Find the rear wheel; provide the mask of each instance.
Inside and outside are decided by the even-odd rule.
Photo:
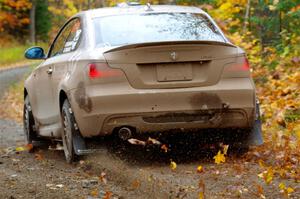
[[[25,98],[24,102],[23,115],[23,125],[25,137],[26,144],[33,144],[33,142],[38,140],[35,129],[34,124],[35,126],[34,118],[32,112],[31,106],[30,104],[28,94]],[[31,152],[33,151],[33,147],[30,151]]]
[[[241,155],[242,155],[248,152],[251,145],[252,146],[264,144],[263,143],[261,128],[261,124],[260,111],[259,103],[257,101],[256,106],[255,120],[253,124],[253,125],[250,129],[246,129],[242,132],[238,132],[239,136],[238,135],[238,140],[236,140],[236,142],[232,144],[231,148],[236,154]]]
[[[65,100],[62,107],[62,124],[64,129],[63,130],[62,135],[63,147],[66,160],[68,163],[72,163],[77,157],[75,153],[74,147],[73,144],[73,137],[77,130],[75,128],[75,120],[70,104],[68,100]]]

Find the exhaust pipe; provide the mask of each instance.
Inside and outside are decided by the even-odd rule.
[[[132,132],[130,128],[126,127],[123,127],[119,129],[118,134],[119,138],[125,141],[131,138],[132,134]]]

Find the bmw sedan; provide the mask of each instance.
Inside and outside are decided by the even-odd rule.
[[[236,142],[245,148],[251,145],[258,145],[262,143],[261,134],[261,125],[259,117],[259,105],[256,99],[255,88],[250,72],[249,65],[244,51],[230,42],[210,16],[201,9],[193,7],[161,5],[151,6],[124,6],[118,7],[97,9],[80,12],[67,21],[56,36],[47,53],[40,47],[29,48],[25,53],[25,57],[29,59],[43,59],[42,63],[32,72],[25,82],[24,91],[24,130],[28,144],[43,139],[62,140],[65,155],[67,162],[72,162],[76,156],[87,153],[86,138],[109,135],[115,133],[125,140],[133,137],[137,134],[168,131],[179,129],[200,131],[202,129],[238,129],[241,136]]]

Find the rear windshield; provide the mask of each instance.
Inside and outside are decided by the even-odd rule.
[[[217,29],[206,16],[200,14],[188,13],[153,13],[149,14],[139,14],[123,15],[109,16],[98,18],[94,18],[93,20],[95,31],[95,40],[97,46],[117,46],[129,44],[149,42],[172,41],[183,41],[204,40],[224,42],[224,39]]]

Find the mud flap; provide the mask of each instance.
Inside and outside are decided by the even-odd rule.
[[[76,133],[74,133],[72,137],[73,138],[72,142],[73,140],[73,145],[74,151],[76,155],[83,155],[89,153],[87,149],[86,148],[86,144],[84,138],[80,135],[79,131],[76,131]]]
[[[254,146],[258,146],[263,144],[262,129],[262,123],[260,117],[260,108],[258,100],[256,103],[256,114],[255,118],[256,118],[253,126],[249,134],[249,136],[246,143],[249,147],[251,145]]]

